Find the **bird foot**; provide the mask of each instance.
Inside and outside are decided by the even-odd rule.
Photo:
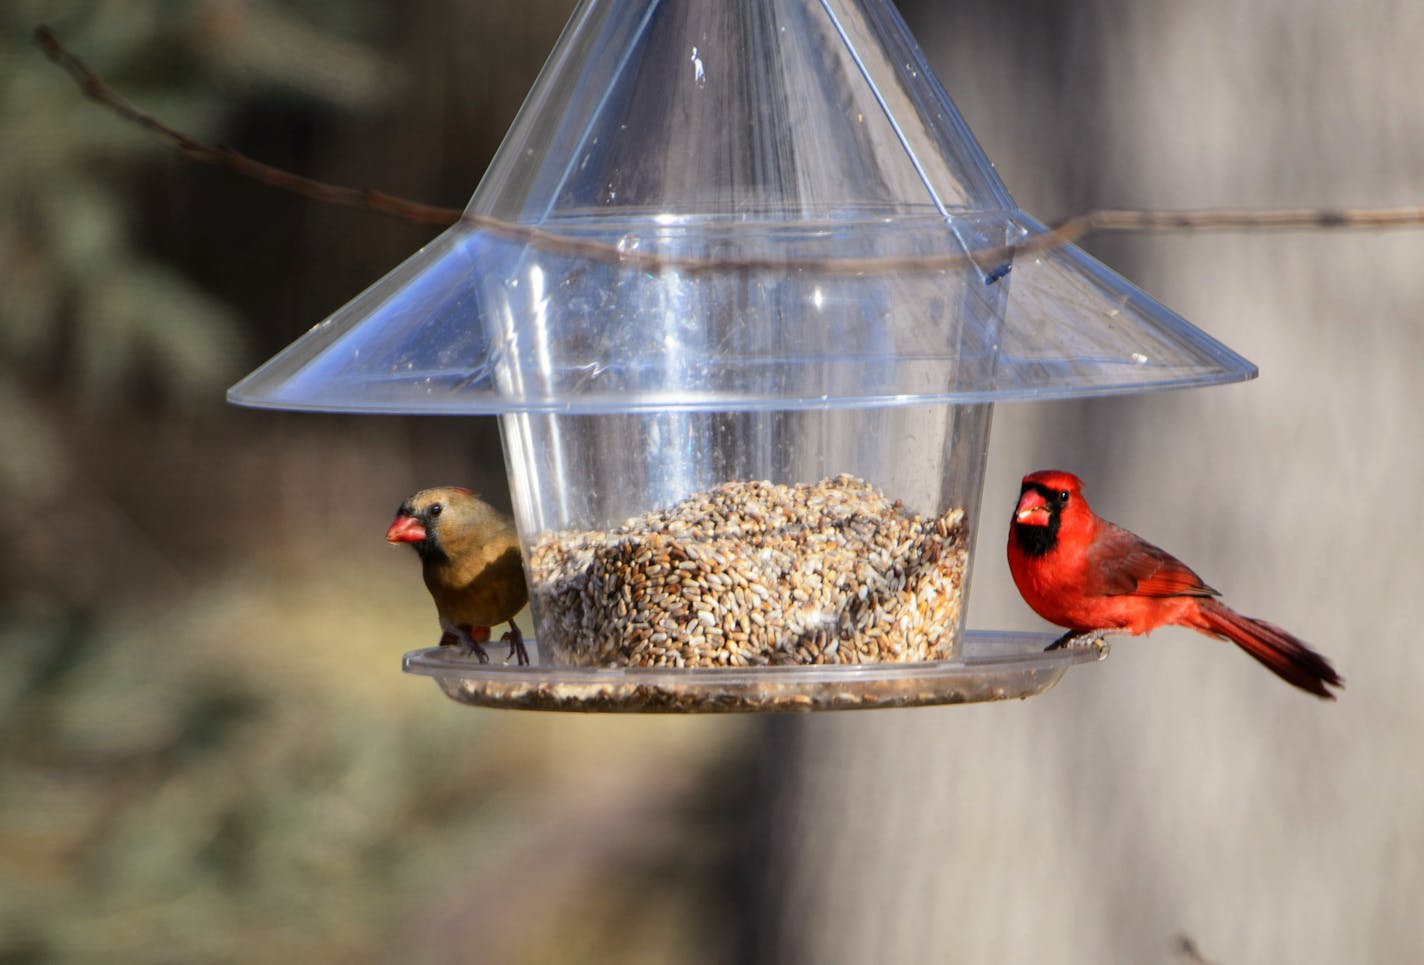
[[[475,656],[480,664],[489,663],[489,656],[480,643],[489,639],[490,633],[489,628],[470,625],[464,625],[457,628],[459,633],[446,632],[442,637],[441,642],[442,646],[452,643],[458,644],[463,653]]]
[[[512,620],[509,624],[510,630],[501,637],[501,642],[507,642],[510,646],[510,650],[505,662],[507,663],[511,657],[515,657],[518,666],[528,666],[530,661],[521,633]]]
[[[1084,631],[1069,631],[1061,636],[1046,648],[1044,652],[1050,652],[1062,649],[1092,646],[1103,647],[1102,630],[1086,630]]]

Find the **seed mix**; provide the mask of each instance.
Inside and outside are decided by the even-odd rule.
[[[962,508],[930,519],[911,513],[860,478],[844,474],[813,484],[782,485],[763,481],[734,481],[692,495],[669,508],[642,514],[609,531],[555,531],[544,534],[529,555],[533,601],[540,618],[540,650],[552,663],[585,666],[704,667],[903,662],[949,659],[954,653],[967,555],[967,528]]]

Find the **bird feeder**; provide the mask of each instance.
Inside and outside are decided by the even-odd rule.
[[[579,5],[459,222],[228,392],[234,404],[305,411],[498,416],[536,626],[531,667],[481,663],[451,646],[407,653],[406,670],[432,676],[453,699],[477,705],[555,709],[700,711],[902,706],[1024,697],[1051,687],[1068,666],[1101,656],[1095,648],[1043,652],[1052,635],[963,628],[992,403],[1150,391],[1251,379],[1254,367],[1072,245],[1014,248],[1044,229],[1015,205],[888,0],[585,0]]]

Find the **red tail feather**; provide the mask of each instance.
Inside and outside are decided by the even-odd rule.
[[[1343,687],[1343,680],[1326,658],[1286,631],[1268,622],[1241,615],[1213,599],[1203,599],[1198,608],[1198,621],[1193,628],[1231,640],[1278,676],[1295,686],[1326,699],[1336,699],[1326,686]]]

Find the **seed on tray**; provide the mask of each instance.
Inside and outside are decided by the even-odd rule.
[[[609,531],[556,531],[543,534],[529,556],[541,649],[555,664],[684,667],[925,661],[950,658],[955,647],[967,553],[967,529],[961,508],[927,519],[886,498],[866,481],[845,474],[814,484],[781,485],[763,481],[730,482],[692,495],[671,507],[642,514]]]

